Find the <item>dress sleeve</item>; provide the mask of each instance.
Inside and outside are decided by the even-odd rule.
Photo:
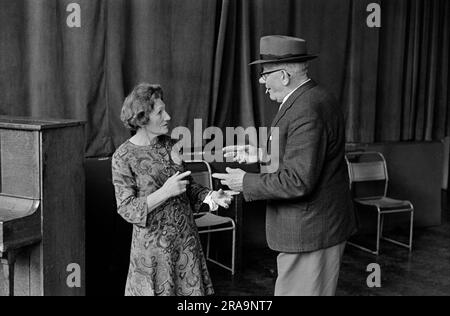
[[[115,154],[112,159],[112,176],[115,192],[118,213],[128,222],[136,225],[140,227],[145,227],[147,219],[148,211],[147,201],[146,197],[137,197],[137,189],[136,180],[127,160],[122,156]]]
[[[188,179],[190,183],[187,189],[187,194],[194,212],[198,212],[200,211],[205,200],[208,195],[211,191],[205,187],[194,182],[191,176]]]

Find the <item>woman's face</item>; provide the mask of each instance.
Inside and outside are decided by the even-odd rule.
[[[150,114],[150,118],[148,123],[146,127],[147,131],[157,136],[167,134],[169,131],[169,122],[171,119],[165,108],[165,103],[159,98],[155,100],[153,109]]]

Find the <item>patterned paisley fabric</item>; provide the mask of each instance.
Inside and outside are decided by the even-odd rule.
[[[112,164],[112,172],[118,210],[119,214],[127,221],[133,224],[133,231],[129,269],[125,292],[125,296],[197,296],[213,294],[213,288],[207,268],[198,233],[193,216],[193,209],[197,212],[209,191],[201,186],[193,183],[191,178],[187,192],[169,200],[151,212],[147,211],[146,197],[163,186],[167,179],[178,171],[185,172],[185,165],[175,163],[171,153],[175,142],[167,136],[159,136],[148,146],[139,146],[127,141],[119,147],[113,155]]]

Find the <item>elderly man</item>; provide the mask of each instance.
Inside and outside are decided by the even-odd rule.
[[[246,201],[267,200],[266,234],[269,247],[279,253],[277,260],[278,275],[275,287],[275,295],[335,295],[341,261],[346,242],[355,229],[355,221],[349,189],[348,177],[344,157],[344,119],[336,100],[321,87],[308,77],[308,61],[316,57],[307,53],[306,42],[298,38],[283,36],[267,36],[260,39],[260,47],[261,59],[250,64],[261,64],[263,69],[259,82],[265,86],[271,100],[281,104],[272,126],[279,129],[279,139],[270,139],[279,143],[278,152],[271,152],[272,158],[279,159],[279,168],[275,172],[256,174],[246,173],[239,169],[227,169],[227,174],[218,174],[212,175],[233,190],[242,192]],[[233,156],[235,161],[248,162],[261,161],[261,151],[251,146],[232,146],[224,149],[226,157]]]

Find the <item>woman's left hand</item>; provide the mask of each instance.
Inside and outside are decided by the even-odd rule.
[[[238,192],[227,190],[225,191],[221,189],[218,191],[213,191],[211,197],[214,202],[220,206],[225,208],[228,209],[235,195],[241,194]]]

